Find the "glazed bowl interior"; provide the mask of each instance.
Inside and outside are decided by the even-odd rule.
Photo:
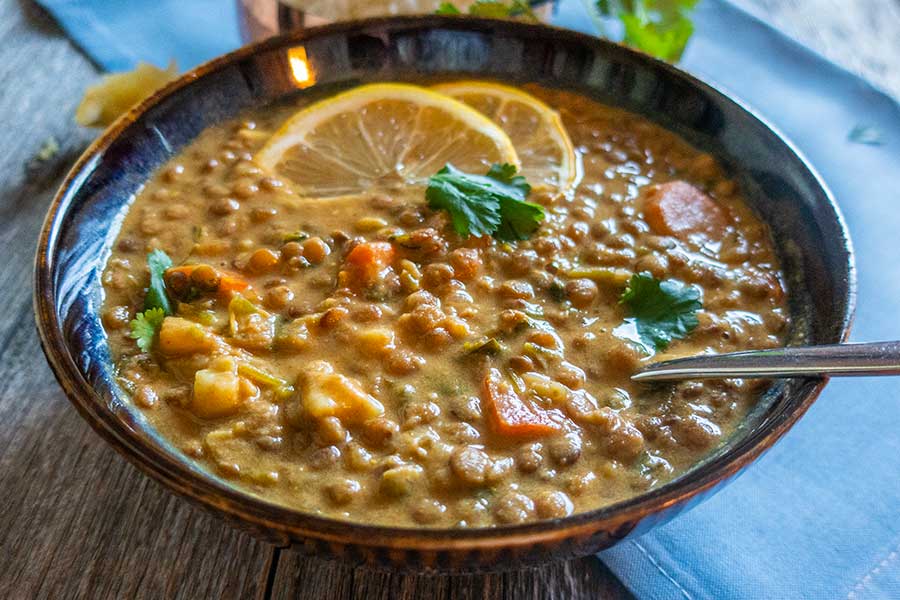
[[[238,490],[180,453],[150,428],[119,387],[99,315],[102,299],[101,273],[122,219],[136,193],[156,170],[206,128],[239,115],[243,111],[310,94],[322,95],[366,81],[420,81],[424,78],[484,78],[570,90],[647,117],[718,157],[740,182],[752,207],[771,228],[787,279],[792,328],[790,343],[836,343],[846,338],[853,307],[854,274],[850,244],[838,210],[817,176],[785,139],[734,100],[670,66],[608,42],[544,26],[463,18],[418,17],[376,20],[330,26],[278,38],[239,51],[193,71],[118,122],[92,146],[75,167],[54,202],[44,227],[37,256],[35,301],[40,332],[47,356],[65,390],[86,419],[133,462],[166,485],[282,543],[293,537],[270,524],[330,535],[349,530],[379,539],[410,536],[457,544],[482,538],[546,531],[602,521],[632,523],[674,505],[727,479],[765,450],[809,407],[823,383],[812,379],[780,380],[767,392],[734,435],[692,470],[668,484],[621,503],[558,520],[487,530],[405,530],[330,521],[277,506]]]

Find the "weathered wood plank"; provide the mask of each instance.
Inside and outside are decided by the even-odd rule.
[[[0,598],[63,597],[118,598],[247,598],[261,595],[273,555],[271,548],[233,530],[161,489],[121,459],[80,419],[57,386],[39,348],[31,314],[30,285],[34,246],[44,211],[62,174],[92,134],[75,128],[71,115],[85,85],[97,76],[91,64],[77,52],[46,16],[29,4],[5,0],[0,3],[0,78],[6,88],[0,98],[0,188],[0,246],[4,251],[0,285],[0,451]],[[59,156],[26,170],[31,158],[51,134],[62,147]]]
[[[512,599],[520,600],[534,599],[561,600],[630,598],[631,596],[609,571],[595,558],[591,557],[573,561],[549,564],[541,568],[488,574],[444,575],[404,575],[361,568],[352,568],[342,565],[308,558],[291,551],[281,551],[273,584],[272,600],[409,600],[418,599],[439,600]]]

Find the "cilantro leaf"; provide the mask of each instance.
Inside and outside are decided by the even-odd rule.
[[[130,321],[131,337],[136,341],[138,346],[142,351],[147,352],[151,350],[153,342],[161,326],[166,314],[162,308],[152,308],[136,315],[136,318]]]
[[[494,233],[500,223],[499,203],[492,192],[494,185],[501,185],[483,176],[467,174],[448,164],[435,175],[430,178],[425,197],[432,209],[444,209],[448,211],[455,231],[464,238],[473,235],[477,237]]]
[[[537,228],[544,217],[544,207],[524,200],[532,188],[521,175],[517,175],[515,166],[507,164],[492,166],[485,176],[468,174],[448,164],[430,179],[426,194],[430,208],[443,209],[449,212],[454,229],[461,237],[491,235],[506,241],[525,239]]]
[[[500,211],[501,221],[494,235],[498,239],[505,241],[526,240],[544,218],[544,210],[542,206],[524,200],[531,191],[531,187],[522,175],[516,175],[516,169],[513,165],[507,164],[500,165],[494,164],[488,172],[487,176],[503,182],[519,190],[521,196],[514,198],[506,196],[500,197]]]
[[[442,2],[439,7],[435,10],[435,14],[442,15],[458,15],[463,13],[459,10],[456,6],[450,2]]]
[[[667,61],[674,62],[680,58],[694,30],[690,14],[698,0],[597,0],[596,5],[601,16],[619,18],[624,28],[624,43]]]
[[[499,0],[476,0],[468,9],[468,14],[472,16],[491,18],[507,18],[522,17],[528,20],[539,21],[526,0],[512,0],[509,4]],[[459,15],[464,13],[451,2],[443,2],[435,12],[435,14],[448,15]]]
[[[679,60],[694,30],[691,20],[683,16],[678,16],[669,23],[662,23],[643,20],[634,15],[622,14],[620,18],[624,26],[625,34],[624,40],[626,44],[642,50],[653,56],[671,62]]]
[[[664,350],[673,340],[685,338],[699,323],[696,314],[702,307],[699,290],[695,287],[670,280],[657,280],[650,273],[644,272],[632,276],[619,302],[626,306],[630,317],[642,342],[657,350]]]
[[[172,259],[163,251],[158,249],[148,254],[147,260],[148,268],[150,272],[150,282],[145,299],[144,306],[145,310],[159,308],[163,310],[166,315],[172,315],[173,311],[165,289],[164,276],[165,271],[172,266]]]
[[[468,11],[470,15],[475,16],[489,18],[505,18],[510,16],[511,8],[503,2],[494,0],[478,0],[471,5]]]

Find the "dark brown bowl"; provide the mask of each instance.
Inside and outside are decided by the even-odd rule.
[[[79,159],[54,199],[42,230],[36,260],[34,301],[38,327],[46,356],[72,403],[97,432],[149,476],[233,523],[277,544],[292,545],[356,562],[410,568],[464,569],[506,566],[585,555],[644,532],[709,496],[777,441],[811,405],[826,382],[818,378],[777,381],[730,439],[688,473],[665,485],[623,502],[561,519],[486,529],[419,529],[362,525],[314,516],[263,501],[226,483],[179,452],[153,431],[117,385],[98,311],[102,301],[100,275],[130,198],[158,167],[207,127],[237,115],[241,111],[287,97],[375,80],[413,80],[435,76],[483,77],[573,90],[643,115],[683,135],[695,145],[718,156],[740,180],[755,209],[771,227],[788,279],[793,343],[835,343],[846,339],[853,309],[855,281],[851,245],[837,206],[814,171],[783,137],[735,100],[673,67],[610,42],[547,26],[468,18],[416,17],[380,19],[310,29],[247,47],[191,71],[116,122]],[[302,46],[317,81],[299,84],[292,78],[287,51]]]

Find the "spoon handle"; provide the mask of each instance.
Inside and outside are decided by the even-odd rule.
[[[814,377],[827,375],[834,376],[900,375],[900,341],[788,347],[768,350],[748,351],[715,355],[705,355],[676,359],[652,364],[632,376],[633,381],[653,381],[699,379],[740,378]]]

